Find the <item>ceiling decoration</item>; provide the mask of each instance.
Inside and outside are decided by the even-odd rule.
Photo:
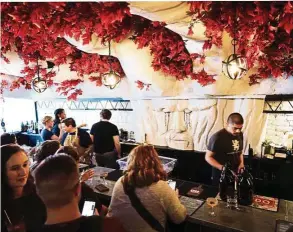
[[[169,29],[176,20],[167,20],[168,26],[163,22],[153,21],[130,13],[139,12],[138,8],[131,11],[128,2],[57,2],[29,3],[1,3],[1,31],[2,39],[1,56],[4,61],[9,62],[5,55],[8,51],[16,51],[26,65],[22,72],[25,76],[7,84],[12,91],[22,86],[30,90],[35,71],[35,52],[39,50],[40,61],[53,61],[57,67],[64,64],[69,64],[71,71],[75,71],[78,75],[60,83],[54,82],[55,72],[47,74],[44,67],[40,67],[40,76],[47,81],[48,86],[57,85],[59,93],[73,99],[82,94],[82,90],[78,86],[87,78],[98,86],[102,86],[102,76],[109,71],[110,67],[108,56],[84,53],[68,42],[62,37],[66,36],[79,40],[88,45],[91,41],[93,33],[99,38],[99,42],[106,45],[109,40],[119,43],[129,38],[136,44],[138,49],[149,48],[152,58],[151,68],[168,76],[175,76],[177,80],[192,79],[204,86],[214,83],[216,74],[207,72],[204,68],[195,71],[194,62],[205,63],[205,55],[196,53],[190,54],[186,48],[185,40],[178,34]],[[237,6],[238,26],[237,36],[239,43],[236,52],[247,57],[249,68],[258,67],[258,73],[250,76],[250,84],[258,83],[260,79],[268,78],[271,74],[275,77],[292,74],[292,29],[293,25],[292,6],[290,2],[258,2],[252,3],[238,2]],[[203,46],[203,50],[208,50],[213,45],[222,47],[222,35],[225,30],[231,35],[233,27],[233,6],[231,2],[191,2],[186,16],[174,13],[174,17],[183,20],[185,24],[191,17],[189,34],[191,38],[192,30],[196,32],[196,26],[200,24],[200,34],[197,38],[202,38],[202,24],[206,27],[205,36],[206,40]],[[125,74],[118,59],[112,56],[111,61],[112,70],[124,78]],[[182,3],[180,7],[188,10],[188,3]],[[137,8],[140,4],[134,4]],[[174,10],[176,6],[168,10]]]
[[[236,2],[221,1],[217,2],[189,2],[190,6],[190,10],[188,14],[193,17],[190,26],[190,34],[192,34],[192,27],[194,23],[198,21],[203,22],[206,28],[205,34],[208,39],[204,44],[204,48],[209,49],[212,45],[221,46],[223,33],[225,31],[229,33],[230,37],[234,38],[234,30],[238,43],[237,52],[247,58],[248,68],[257,67],[259,72],[250,76],[250,84],[256,84],[262,79],[272,76],[277,78],[283,75],[289,76],[293,74],[293,7],[292,2],[275,1],[269,2]],[[235,32],[235,18],[236,17],[237,29]]]

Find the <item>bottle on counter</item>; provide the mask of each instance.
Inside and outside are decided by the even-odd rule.
[[[39,122],[35,122],[35,127],[34,127],[36,135],[37,134],[39,134],[38,123]]]
[[[241,173],[241,174],[238,175],[238,181],[237,185],[238,189],[238,200],[239,204],[249,206],[247,205],[251,205],[253,202],[253,178],[251,174],[245,169],[243,169]]]
[[[3,118],[2,117],[1,123],[1,127],[3,132],[5,133],[6,131],[5,123]]]
[[[25,125],[24,129],[25,127],[24,131],[27,132],[29,128],[29,124],[27,120]]]
[[[36,129],[34,127],[35,125],[32,119],[30,124],[31,132],[34,133],[34,129]]]
[[[227,197],[234,197],[235,185],[235,177],[229,164],[225,164],[222,171],[219,186],[219,191],[220,197],[223,201],[227,201]]]
[[[25,126],[23,122],[21,122],[21,132],[24,132],[25,130]]]

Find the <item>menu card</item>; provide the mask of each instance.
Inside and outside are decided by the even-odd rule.
[[[187,213],[190,217],[199,207],[200,209],[200,206],[205,202],[202,200],[196,199],[184,196],[181,196],[180,199],[181,203],[185,206],[187,210]]]
[[[282,220],[276,220],[276,227],[275,232],[292,232],[293,230],[293,222],[286,221]]]

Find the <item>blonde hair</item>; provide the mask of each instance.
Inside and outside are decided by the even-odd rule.
[[[142,188],[142,187],[149,186],[154,183],[160,180],[167,180],[167,174],[164,170],[158,155],[156,151],[153,146],[149,145],[141,145],[134,148],[130,153],[128,160],[127,169],[125,172],[123,181],[130,186]]]
[[[45,125],[46,125],[46,122],[50,121],[48,120],[52,120],[54,119],[50,116],[45,116],[42,120],[42,124]]]

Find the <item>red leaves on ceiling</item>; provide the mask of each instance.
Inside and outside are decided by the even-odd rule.
[[[165,23],[157,22],[152,22],[146,19],[137,16],[133,16],[134,20],[133,26],[134,34],[131,39],[138,45],[138,48],[149,46],[151,53],[153,57],[152,66],[155,71],[160,71],[168,75],[175,76],[178,80],[182,80],[196,73],[193,73],[193,57],[189,53],[185,47],[184,41],[181,36],[165,27]],[[193,78],[196,80],[202,85],[206,85],[208,83],[212,83],[210,80],[213,76],[205,76],[201,75],[201,78]],[[204,56],[200,56],[201,62],[204,62]],[[144,86],[139,82],[138,86],[141,88]]]
[[[202,21],[206,27],[206,37],[210,39],[204,43],[204,49],[210,49],[212,45],[221,46],[222,33],[225,29],[232,38],[235,30],[238,43],[237,52],[247,57],[248,64],[250,68],[258,66],[258,73],[250,76],[250,84],[256,84],[262,79],[272,76],[276,78],[285,75],[293,75],[293,59],[292,55],[293,49],[293,7],[292,2],[282,2],[278,1],[264,2],[233,2],[222,1],[218,2],[189,2],[191,11],[187,13],[192,16],[192,23],[198,20]],[[234,22],[237,16],[237,24]]]
[[[77,72],[77,76],[89,75],[93,73],[102,74],[109,71],[109,59],[105,56],[101,56],[83,53],[82,56],[76,56],[78,50],[61,37],[67,35],[74,37],[76,40],[83,39],[84,44],[89,43],[91,38],[92,33],[96,33],[103,43],[109,40],[113,40],[117,42],[124,38],[129,33],[131,25],[131,15],[128,7],[128,3],[119,2],[115,3],[89,3],[91,2],[83,3],[66,2],[44,3],[1,3],[1,56],[7,63],[9,61],[4,54],[10,51],[16,51],[24,62],[26,66],[22,72],[25,76],[16,81],[12,82],[10,89],[13,90],[23,85],[27,89],[31,89],[31,81],[36,75],[36,62],[37,58],[41,61],[50,60],[57,66],[62,64],[71,63],[70,68]],[[46,67],[41,67],[40,76],[47,80],[49,86],[53,84],[53,78],[56,74],[55,72],[47,73]],[[123,77],[124,73],[118,60],[111,56],[112,68]],[[77,91],[72,96],[80,95],[83,92]],[[67,82],[67,86],[72,84],[73,88],[75,82]],[[89,80],[95,79],[98,86],[97,78],[93,76]],[[69,93],[66,88],[63,93],[65,95]],[[62,82],[60,92],[64,89]]]

